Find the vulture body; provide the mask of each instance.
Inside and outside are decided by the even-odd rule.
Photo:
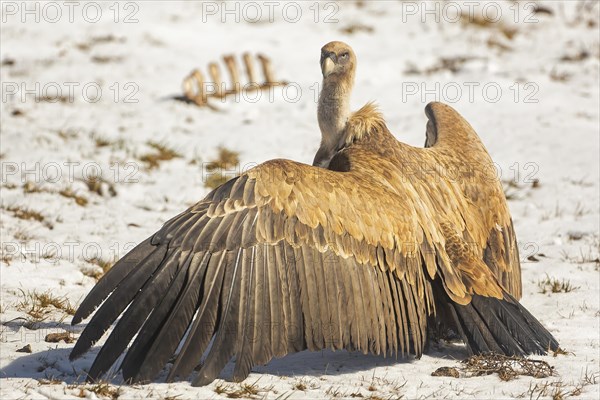
[[[432,330],[439,325],[455,330],[473,353],[494,352],[513,355],[540,353],[559,347],[557,341],[518,301],[521,295],[520,263],[511,218],[492,161],[474,130],[455,110],[438,102],[427,105],[427,148],[416,148],[397,141],[387,128],[384,119],[372,103],[351,114],[348,105],[357,60],[351,48],[340,42],[332,42],[322,48],[321,61],[324,83],[317,112],[323,138],[313,166],[287,160],[270,160],[225,183],[192,207],[165,223],[161,229],[118,261],[84,299],[71,323],[77,324],[97,309],[71,352],[71,360],[83,355],[121,315],[87,375],[92,381],[106,373],[124,351],[128,350],[119,368],[127,382],[150,382],[171,359],[173,363],[167,380],[188,377],[197,365],[202,364],[193,384],[202,386],[213,381],[235,355],[234,381],[246,378],[254,365],[264,364],[273,358],[304,350],[344,349],[391,355],[422,354]]]

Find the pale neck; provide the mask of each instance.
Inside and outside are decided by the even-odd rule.
[[[318,113],[318,121],[321,132],[321,144],[312,164],[314,165],[327,168],[332,158],[345,142],[346,126],[347,122],[351,116],[349,102],[353,81],[353,74],[351,74],[340,79],[332,78],[323,80],[323,88],[319,96]]]
[[[351,82],[343,80],[324,79],[323,84],[323,88],[319,96],[318,113],[318,121],[322,136],[322,143],[326,143],[331,146],[340,142],[343,136],[345,127],[350,115],[350,96],[352,88]]]

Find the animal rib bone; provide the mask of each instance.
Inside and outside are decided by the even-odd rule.
[[[287,85],[287,81],[277,81],[274,77],[271,61],[269,58],[262,54],[256,56],[260,62],[263,75],[263,79],[262,83],[258,81],[252,56],[247,52],[242,55],[246,76],[248,81],[245,85],[241,82],[239,69],[236,59],[233,55],[226,55],[222,57],[230,78],[230,87],[226,87],[222,78],[218,62],[212,62],[208,64],[208,70],[210,78],[212,82],[206,82],[203,75],[199,69],[195,69],[187,76],[183,79],[183,85],[184,99],[199,106],[207,106],[216,110],[216,108],[207,103],[209,98],[218,98],[223,99],[230,95],[259,90],[267,90],[272,87],[282,85]],[[208,92],[209,83],[213,84],[215,88],[213,92]]]

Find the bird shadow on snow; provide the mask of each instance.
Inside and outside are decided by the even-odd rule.
[[[338,375],[351,374],[363,371],[372,371],[379,368],[398,368],[405,369],[415,362],[420,362],[414,356],[402,357],[389,356],[385,357],[342,350],[323,350],[316,352],[304,351],[273,360],[264,366],[255,366],[252,371],[252,375],[295,376],[310,376],[319,377],[327,375]],[[47,350],[21,356],[15,352],[16,358],[11,363],[0,369],[0,378],[21,378],[61,380],[68,384],[85,382],[85,377],[100,347],[96,347],[79,359],[72,362],[68,359],[72,346],[61,348],[51,348]],[[434,358],[457,359],[465,359],[468,355],[464,346],[450,344],[437,346],[435,350],[430,350],[426,355]],[[219,378],[230,382],[236,360],[231,360],[221,373]],[[112,377],[109,381],[114,384],[123,384],[122,375],[109,372]],[[154,382],[164,382],[171,365],[168,365]],[[181,381],[192,382],[195,375]],[[120,365],[120,358],[115,365]]]

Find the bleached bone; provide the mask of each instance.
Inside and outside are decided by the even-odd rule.
[[[190,74],[183,82],[183,90],[186,98],[193,101],[198,105],[202,105],[206,104],[206,95],[204,91],[204,77],[200,70],[194,69]],[[194,86],[196,87],[194,91]]]
[[[260,54],[256,57],[260,60],[262,67],[262,69],[265,80],[264,84],[267,85],[271,85],[276,84],[276,80],[274,78],[273,71],[272,73],[271,63],[270,59],[265,56],[261,54]]]
[[[240,86],[239,74],[237,64],[234,56],[232,55],[222,57],[225,63],[229,72],[231,80],[231,87],[228,92],[231,93],[235,93],[239,92],[239,84]]]
[[[253,64],[251,55],[247,52],[243,54],[243,58],[249,83],[254,84],[254,83],[258,83],[256,79],[254,68],[254,64]]]
[[[215,96],[222,97],[223,95],[223,82],[221,78],[219,66],[216,62],[211,62],[208,67],[209,68],[209,72],[212,81],[216,87],[215,92]]]
[[[216,86],[214,91],[207,92],[206,87],[206,82],[201,71],[197,69],[193,70],[183,81],[184,97],[200,106],[207,106],[214,109],[207,101],[211,97],[223,98],[231,94],[237,94],[242,91],[267,90],[267,88],[278,85],[287,85],[287,81],[276,81],[273,74],[271,62],[269,58],[262,54],[256,55],[260,62],[262,71],[264,78],[264,82],[258,82],[256,76],[255,63],[250,53],[246,52],[242,55],[246,75],[249,82],[242,86],[240,79],[240,71],[236,59],[234,55],[226,55],[222,57],[228,71],[229,77],[231,82],[228,88],[222,77],[219,64],[215,62],[208,63],[208,72],[212,83]]]

